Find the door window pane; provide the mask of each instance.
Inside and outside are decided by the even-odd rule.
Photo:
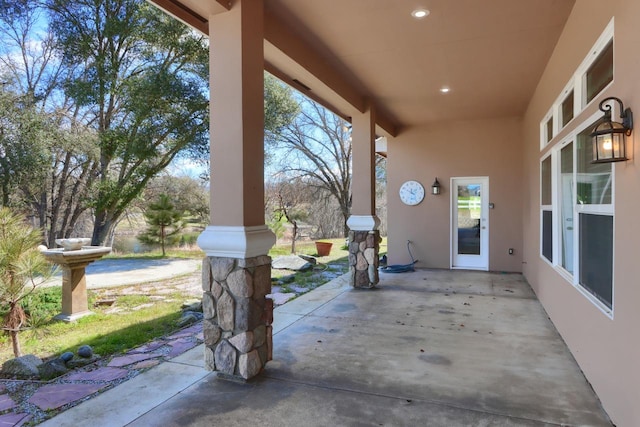
[[[551,262],[553,262],[553,255],[552,232],[552,211],[542,211],[542,254],[545,258]]]
[[[594,62],[589,68],[586,73],[586,99],[587,103],[597,96],[613,79],[613,41],[611,41],[600,54]]]
[[[458,254],[473,255],[480,255],[480,243],[481,229],[480,225],[481,213],[481,186],[478,184],[470,184],[468,185],[462,185],[458,186],[458,201],[457,199],[458,223]]]
[[[562,148],[560,155],[561,169],[560,187],[561,203],[561,245],[562,249],[561,258],[561,265],[568,271],[573,273],[573,255],[574,206],[573,202],[574,198],[573,167],[573,142]]]
[[[594,127],[589,127],[577,136],[577,142],[577,203],[586,205],[595,204],[612,204],[612,168],[611,163],[606,163],[592,164],[593,150],[593,144],[592,139],[589,135]]]

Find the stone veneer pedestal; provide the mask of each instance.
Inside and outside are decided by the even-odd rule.
[[[378,230],[366,231],[355,231],[353,230],[349,232],[349,249],[350,281],[351,285],[355,288],[373,288],[379,281],[378,269],[379,263],[378,255],[379,255],[380,234]]]
[[[216,372],[221,376],[233,379],[247,380],[259,374],[269,360],[272,360],[272,337],[273,301],[265,297],[271,292],[271,259],[268,255],[242,259],[208,256],[203,260],[203,308],[204,316],[203,329],[205,345],[205,364],[208,369]]]

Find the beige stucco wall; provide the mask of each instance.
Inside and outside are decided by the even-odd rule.
[[[416,266],[426,268],[450,268],[450,177],[489,177],[489,200],[496,205],[489,213],[489,269],[497,271],[522,271],[522,193],[521,120],[516,118],[504,118],[472,121],[453,121],[410,128],[402,132],[399,136],[388,141],[388,230],[389,238],[388,255],[390,264],[404,264],[410,262],[406,247],[406,241],[411,239],[414,256],[420,261]],[[397,192],[405,180],[416,180],[422,183],[427,193],[423,202],[416,206],[407,206],[401,203]],[[442,194],[437,196],[431,195],[431,186],[436,176],[442,186]],[[514,255],[508,255],[508,248],[514,248]]]
[[[638,213],[640,209],[640,180],[638,144],[639,127],[632,136],[635,141],[634,160],[615,165],[614,274],[614,318],[610,319],[593,305],[539,256],[539,163],[541,155],[539,148],[539,123],[612,17],[615,16],[614,50],[614,82],[596,101],[570,123],[560,137],[597,111],[597,102],[606,96],[616,96],[640,115],[640,3],[636,0],[601,1],[597,0],[578,0],[524,118],[523,162],[525,192],[523,216],[524,232],[524,273],[598,395],[613,422],[620,426],[640,426],[640,263]]]

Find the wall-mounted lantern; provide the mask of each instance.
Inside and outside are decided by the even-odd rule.
[[[431,187],[432,194],[435,195],[439,195],[441,192],[441,186],[439,182],[438,181],[437,177],[436,177],[434,182]]]
[[[626,136],[630,135],[633,128],[633,116],[630,108],[625,109],[621,100],[615,97],[608,97],[601,101],[598,108],[604,113],[603,117],[590,135],[593,139],[593,158],[592,163],[608,163],[628,160],[626,156]],[[611,120],[611,105],[605,104],[609,100],[616,101],[619,105],[622,123],[616,122]]]

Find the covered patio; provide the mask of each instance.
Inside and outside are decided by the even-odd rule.
[[[346,275],[274,310],[274,357],[260,376],[246,384],[220,380],[204,369],[202,345],[177,360],[166,362],[48,421],[43,425],[74,426],[90,420],[96,425],[171,426],[249,425],[272,426],[355,425],[426,425],[435,426],[500,425],[511,426],[578,425],[603,426],[611,424],[577,364],[521,274],[507,274],[426,269],[399,275],[382,274],[376,291],[350,288]]]

